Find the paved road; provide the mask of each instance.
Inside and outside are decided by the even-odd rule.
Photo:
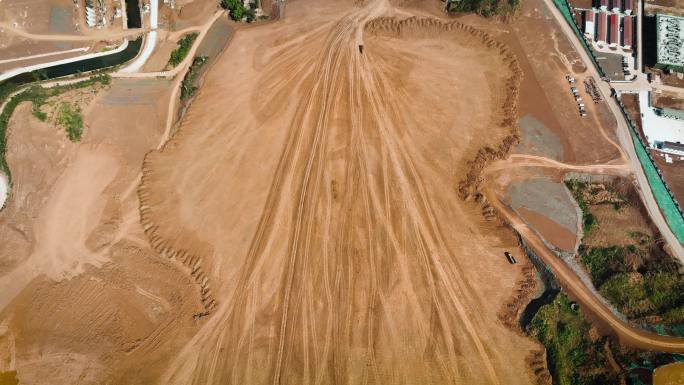
[[[617,135],[622,148],[626,151],[636,178],[638,190],[650,216],[670,248],[674,256],[684,263],[684,249],[669,227],[656,202],[647,179],[636,155],[629,128],[616,101],[611,96],[611,86],[605,82],[598,82],[598,86],[606,102],[617,121]],[[601,78],[584,48],[560,12],[555,6],[551,0],[543,0],[560,27],[582,59],[587,68],[589,73],[597,79]]]

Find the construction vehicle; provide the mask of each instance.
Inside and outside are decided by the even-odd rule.
[[[507,251],[503,253],[505,255],[507,259],[510,264],[516,264],[517,262],[517,260],[512,255],[510,252]]]

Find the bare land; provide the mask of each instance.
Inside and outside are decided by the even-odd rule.
[[[68,143],[63,131],[32,117],[29,105],[18,108],[10,127],[9,162],[15,176],[12,196],[0,218],[0,287],[7,288],[0,297],[0,373],[15,371],[22,384],[73,383],[118,384],[407,383],[525,384],[548,381],[543,351],[515,328],[514,316],[536,286],[530,264],[509,265],[503,251],[521,255],[514,233],[493,218],[493,209],[460,198],[475,196],[486,163],[505,156],[518,140],[517,116],[529,116],[553,134],[556,158],[524,157],[508,160],[497,175],[501,194],[512,172],[525,177],[546,169],[558,183],[569,162],[585,165],[616,162],[622,153],[614,146],[614,122],[603,104],[587,105],[591,116],[581,119],[563,76],[570,71],[582,80],[584,67],[539,0],[525,1],[518,20],[512,25],[471,15],[445,20],[437,1],[358,2],[288,1],[287,16],[276,23],[238,29],[229,48],[213,63],[195,100],[169,142],[166,123],[170,83],[156,80],[118,80],[111,87],[83,100],[86,129],[82,144]],[[214,1],[197,0],[181,7],[176,29],[199,24],[217,7]],[[148,70],[168,59],[163,45]],[[622,171],[619,164],[602,165],[595,170]],[[568,243],[573,234],[561,234],[558,241]]]

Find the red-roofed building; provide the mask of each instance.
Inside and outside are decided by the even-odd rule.
[[[612,8],[614,12],[620,12],[622,9],[622,0],[613,0],[612,3]]]
[[[619,34],[619,18],[618,14],[611,14],[610,17],[610,44],[613,45],[617,45],[620,43]]]
[[[600,6],[601,10],[607,10],[609,4],[609,0],[600,0]]]
[[[624,0],[624,10],[625,14],[629,15],[632,13],[633,5],[633,0]]]
[[[626,48],[630,48],[633,44],[633,29],[634,17],[630,16],[624,16],[623,19],[623,24],[622,45]]]
[[[608,16],[606,12],[600,12],[598,15],[598,34],[595,41],[603,43],[607,42],[607,36],[608,20],[607,16]]]

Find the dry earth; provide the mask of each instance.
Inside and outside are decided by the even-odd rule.
[[[209,314],[191,342],[183,349],[161,379],[165,384],[272,383],[417,383],[526,384],[531,381],[524,362],[534,343],[510,331],[497,318],[497,310],[510,294],[519,272],[506,263],[502,251],[516,247],[512,236],[498,236],[497,226],[484,222],[475,208],[457,198],[456,183],[465,177],[480,147],[509,142],[518,73],[516,60],[508,50],[483,33],[456,22],[392,17],[392,9],[382,1],[360,6],[336,2],[292,2],[282,23],[241,31],[207,76],[202,90],[173,139],[161,150],[146,157],[140,196],[143,225],[155,249],[184,265],[195,280]],[[364,26],[368,19],[388,15]],[[363,37],[364,54],[357,48]]]
[[[469,16],[452,22],[426,17],[439,11],[433,2],[423,7],[419,2],[361,2],[289,1],[284,20],[238,30],[230,46],[212,66],[197,97],[172,139],[159,151],[148,152],[163,144],[169,83],[158,81],[118,81],[87,104],[85,141],[78,145],[68,142],[62,132],[31,117],[29,106],[21,106],[11,122],[9,160],[14,175],[14,193],[0,219],[0,288],[0,371],[17,370],[22,384],[64,383],[113,384],[407,383],[528,384],[545,374],[543,355],[534,342],[509,328],[519,305],[535,286],[529,265],[509,266],[502,252],[517,250],[517,239],[497,222],[484,220],[480,207],[459,198],[473,193],[485,162],[505,155],[517,139],[515,125],[519,84],[524,95],[519,110],[531,114],[560,135],[567,161],[586,163],[614,159],[618,153],[608,142],[587,146],[596,137],[595,124],[604,123],[600,104],[590,120],[579,121],[561,75],[578,65],[560,35],[549,33],[544,13],[526,4],[518,28]],[[188,22],[215,8],[199,0],[183,7]],[[538,47],[521,44],[533,35],[544,36]],[[541,167],[539,159],[520,159]],[[487,34],[463,22],[487,28]]]

